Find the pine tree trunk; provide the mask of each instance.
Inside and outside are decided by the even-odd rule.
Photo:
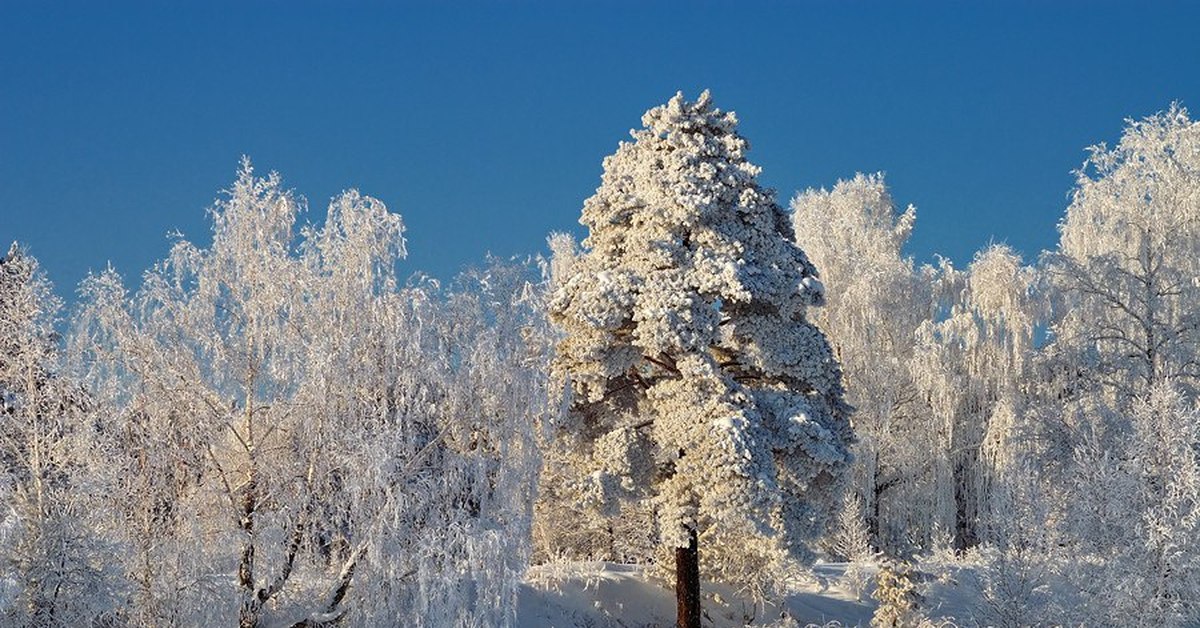
[[[698,540],[695,528],[689,530],[689,546],[676,548],[675,552],[676,572],[677,628],[701,628],[701,618]]]

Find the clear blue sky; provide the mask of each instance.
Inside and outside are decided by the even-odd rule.
[[[52,3],[0,0],[0,241],[21,240],[39,257],[64,295],[89,271],[110,262],[131,279],[167,251],[166,233],[178,229],[201,243],[209,238],[205,209],[234,176],[240,154],[250,155],[260,170],[275,170],[310,202],[310,219],[321,220],[328,199],[348,186],[380,198],[405,217],[411,250],[404,273],[422,270],[444,278],[490,251],[503,256],[540,251],[550,230],[575,230],[582,201],[598,186],[602,161],[648,109],[681,90],[692,97],[710,87],[718,106],[737,111],[766,183],[778,189],[782,202],[809,186],[827,186],[858,171],[885,170],[897,201],[919,206],[911,252],[922,262],[939,252],[962,264],[989,241],[1007,241],[1030,257],[1057,241],[1056,229],[1086,145],[1118,138],[1125,117],[1143,117],[1178,99],[1200,110],[1200,8],[1183,2],[699,3],[513,2],[392,6],[350,3]]]

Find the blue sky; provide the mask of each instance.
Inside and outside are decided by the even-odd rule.
[[[527,2],[392,4],[346,3],[52,3],[0,0],[0,241],[20,240],[31,248],[65,296],[87,272],[109,262],[130,279],[168,251],[167,232],[179,230],[200,243],[209,239],[205,208],[233,179],[240,155],[248,154],[260,170],[275,170],[310,203],[309,220],[320,221],[329,198],[349,186],[380,198],[407,221],[410,256],[403,268],[446,278],[490,252],[504,256],[541,251],[551,230],[575,230],[582,202],[598,185],[602,161],[648,109],[680,90],[692,97],[710,87],[718,107],[736,110],[764,179],[786,201],[797,191],[863,172],[884,170],[898,203],[918,205],[918,224],[909,251],[922,262],[939,252],[962,264],[989,241],[1006,241],[1030,257],[1051,246],[1086,145],[1118,139],[1124,118],[1149,115],[1176,100],[1200,109],[1199,4],[1174,2],[735,3]]]

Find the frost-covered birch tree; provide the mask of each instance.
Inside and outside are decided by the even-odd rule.
[[[916,267],[902,252],[916,216],[912,208],[897,213],[881,175],[860,175],[829,190],[808,190],[792,201],[797,240],[830,283],[826,306],[816,311],[813,319],[827,332],[846,374],[848,400],[855,405],[855,430],[860,439],[855,464],[855,489],[867,504],[872,543],[891,554],[904,556],[918,550],[965,548],[989,542],[978,556],[986,556],[990,603],[1008,611],[1024,607],[1025,601],[1000,599],[1037,579],[1024,571],[1035,547],[1048,547],[1047,539],[1024,534],[1043,529],[1048,523],[1034,503],[1013,508],[1014,494],[1037,495],[1050,486],[1027,471],[1037,419],[1029,415],[1028,380],[1041,308],[1035,270],[1023,265],[1017,253],[1003,245],[984,248],[964,271],[944,259],[938,267]],[[837,556],[850,556],[840,547],[856,528],[844,512],[841,530],[830,539]]]
[[[89,435],[84,417],[89,398],[77,385],[62,376],[58,334],[54,328],[60,305],[36,260],[15,244],[0,259],[0,506],[0,556],[5,574],[0,582],[0,623],[33,626],[81,625],[101,620],[116,594],[107,566],[108,550],[96,530],[97,517],[93,517],[95,485],[80,451]]]
[[[1064,614],[1071,623],[1111,622],[1141,626],[1192,626],[1200,619],[1200,497],[1200,409],[1169,382],[1161,382],[1145,397],[1134,401],[1129,418],[1131,430],[1117,447],[1105,439],[1093,438],[1077,444],[1064,488],[1058,498],[1068,500],[1062,522],[1062,545],[1067,554],[1060,559],[1067,565],[1064,594],[1075,594],[1081,603]]]
[[[934,316],[934,269],[918,266],[902,252],[917,218],[914,206],[898,213],[882,174],[861,175],[839,182],[831,189],[810,189],[794,197],[790,205],[797,244],[807,253],[828,284],[825,306],[814,311],[811,318],[829,337],[844,373],[848,400],[854,407],[855,446],[854,487],[863,508],[872,543],[878,549],[895,552],[910,535],[910,526],[931,511],[929,453],[936,438],[931,426],[929,404],[914,381],[913,360],[919,327]]]
[[[1025,408],[1024,384],[1032,352],[1037,310],[1032,292],[1035,278],[1033,269],[1022,265],[1021,257],[1005,245],[991,245],[978,253],[964,273],[945,262],[939,272],[940,303],[944,314],[923,324],[918,330],[918,345],[913,366],[918,388],[929,401],[936,434],[934,450],[938,454],[930,458],[935,484],[932,523],[950,531],[957,550],[974,546],[985,538],[992,482],[998,473],[1022,467],[1023,462],[1015,461]]]
[[[1129,121],[1117,147],[1091,146],[1089,156],[1077,173],[1077,186],[1060,228],[1061,238],[1058,248],[1044,262],[1059,296],[1052,328],[1051,355],[1055,356],[1066,397],[1098,393],[1109,406],[1124,412],[1135,398],[1147,394],[1159,382],[1170,379],[1187,394],[1194,397],[1200,377],[1200,229],[1200,124],[1190,120],[1186,109],[1174,104],[1169,110],[1138,121]]]
[[[1008,246],[993,246],[980,252],[965,272],[943,260],[939,267],[918,267],[902,251],[915,223],[915,208],[898,213],[881,175],[859,175],[828,190],[808,190],[791,201],[796,238],[830,283],[826,306],[814,313],[814,321],[827,332],[844,369],[849,401],[855,406],[855,429],[858,439],[854,487],[864,503],[873,544],[894,555],[929,546],[939,533],[949,534],[961,549],[976,543],[987,523],[988,484],[995,471],[1009,462],[1024,406],[1023,380],[1031,354],[1037,310],[1032,291],[1035,275]]]
[[[431,281],[399,286],[394,270],[405,249],[401,219],[377,200],[349,190],[332,201],[322,227],[296,227],[304,202],[282,187],[278,176],[256,177],[246,161],[234,185],[213,209],[213,240],[207,248],[180,239],[168,258],[146,273],[141,288],[130,296],[112,270],[88,279],[83,288],[84,304],[73,343],[76,366],[98,398],[94,418],[114,480],[109,512],[127,555],[124,566],[132,590],[123,614],[138,625],[331,625],[345,618],[361,624],[430,622],[441,625],[495,625],[511,621],[516,586],[526,557],[531,495],[538,465],[532,430],[547,406],[541,354],[526,338],[538,321],[539,293],[524,275],[495,265],[447,292]]]
[[[1117,146],[1095,145],[1077,175],[1077,185],[1060,228],[1060,246],[1043,258],[1054,310],[1048,343],[1039,359],[1038,398],[1047,442],[1042,451],[1048,480],[1057,483],[1055,513],[1073,571],[1069,580],[1093,606],[1125,622],[1160,625],[1178,623],[1196,611],[1178,606],[1179,586],[1195,594],[1176,562],[1196,552],[1195,534],[1166,532],[1194,517],[1177,491],[1185,485],[1195,458],[1195,403],[1200,369],[1200,127],[1181,106],[1173,105],[1166,111],[1128,123]]]
[[[808,307],[821,304],[825,293],[815,268],[793,241],[790,218],[756,179],[760,169],[746,160],[749,143],[736,132],[736,116],[715,108],[707,91],[694,103],[677,96],[643,115],[643,126],[605,160],[601,187],[585,202],[581,221],[590,232],[550,305],[551,318],[566,331],[553,364],[555,371],[570,380],[575,398],[562,430],[593,471],[586,479],[598,502],[623,497],[655,501],[663,546],[674,549],[681,625],[699,626],[698,548],[718,548],[741,539],[744,548],[754,543],[783,555],[806,557],[806,542],[821,532],[837,503],[850,460],[851,434],[838,365],[823,334],[805,318]]]

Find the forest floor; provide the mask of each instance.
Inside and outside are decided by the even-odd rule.
[[[520,628],[595,628],[672,627],[675,622],[675,601],[673,592],[662,583],[648,577],[640,566],[597,562],[578,562],[537,566],[530,568],[518,599],[517,624]],[[756,604],[748,595],[740,594],[731,587],[707,583],[703,584],[703,608],[706,627],[721,628],[746,626],[799,627],[839,627],[868,626],[878,603],[871,596],[877,566],[840,563],[816,563],[810,583],[800,587],[779,604]],[[967,600],[971,597],[954,582],[930,580],[921,588],[925,591],[924,610],[936,626],[978,625],[968,619],[974,614]]]
[[[518,624],[521,628],[628,627],[673,626],[675,621],[675,601],[673,593],[661,583],[647,577],[640,566],[595,562],[582,562],[531,567],[518,601]],[[780,604],[756,604],[746,595],[740,595],[730,587],[705,583],[703,587],[703,609],[707,620],[704,625],[712,627],[822,625],[835,621],[844,626],[867,625],[876,605],[866,591],[859,597],[845,585],[846,564],[819,564],[813,567],[815,577],[810,590],[797,591]]]

